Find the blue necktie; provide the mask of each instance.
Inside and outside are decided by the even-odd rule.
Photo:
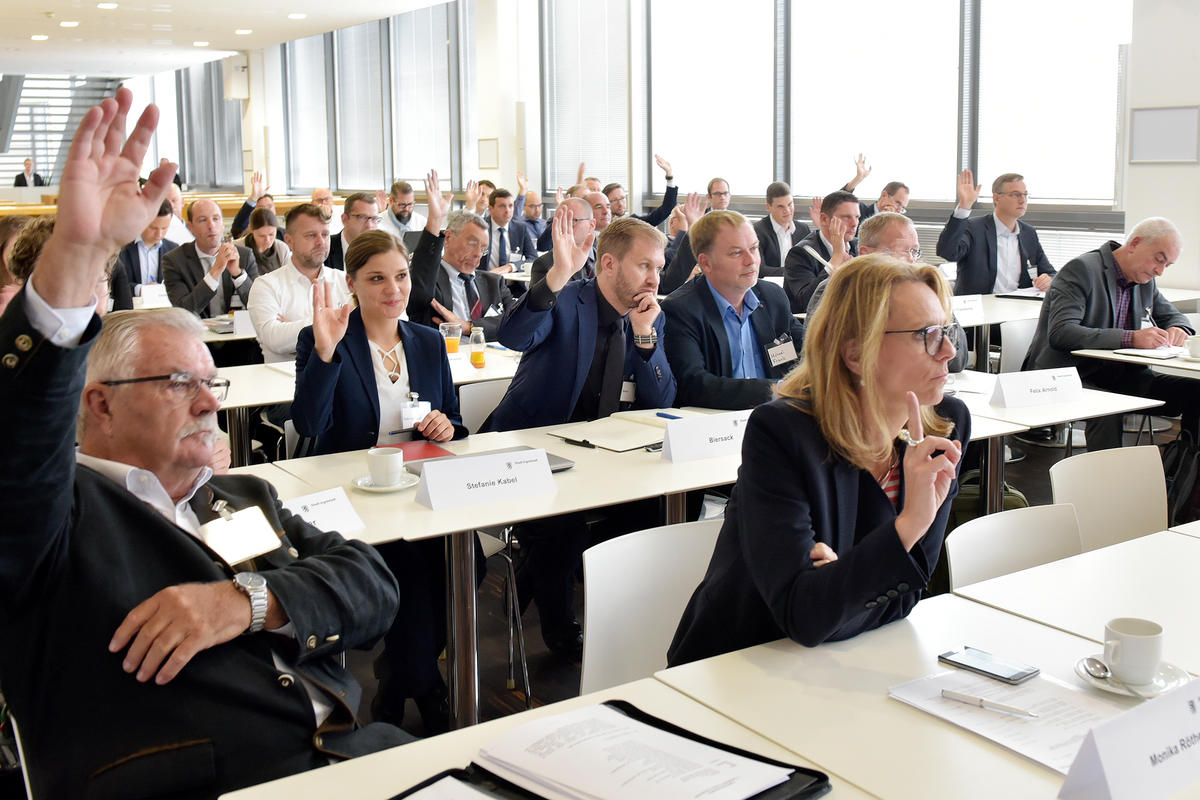
[[[509,263],[508,250],[506,239],[506,229],[502,226],[499,230],[499,246],[500,250],[498,256],[498,265],[503,266]]]

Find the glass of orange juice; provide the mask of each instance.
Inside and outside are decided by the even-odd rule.
[[[462,327],[460,323],[443,323],[439,325],[439,330],[444,338],[448,354],[458,354],[459,348],[462,331]]]
[[[470,338],[470,362],[473,367],[480,368],[484,368],[486,364],[485,359],[485,354],[486,342],[484,332],[481,328],[476,327],[471,331]]]

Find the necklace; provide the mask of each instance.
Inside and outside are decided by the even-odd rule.
[[[890,472],[894,469],[897,464],[897,458],[894,448],[891,455],[891,456],[879,476],[872,472],[872,476],[876,483],[882,485],[885,481]]]
[[[387,377],[394,385],[401,377],[398,371],[400,365],[399,358],[396,354],[396,349],[402,343],[398,343],[389,350],[385,351],[381,348],[377,346],[377,350],[381,358],[382,365],[387,371]]]

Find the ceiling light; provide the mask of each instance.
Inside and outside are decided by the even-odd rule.
[[[205,47],[209,46],[209,42],[205,41],[193,41],[193,47]]]
[[[307,14],[300,12],[294,12],[288,14],[288,18],[294,20],[302,20],[307,18]]]
[[[99,9],[106,10],[112,10],[118,8],[118,3],[114,2],[100,2],[95,6]]]
[[[235,29],[235,35],[249,35],[253,33],[252,29],[241,28],[243,29]]]
[[[79,21],[75,20],[64,20],[59,23],[60,27],[65,28],[74,28],[79,26]]]
[[[45,41],[49,39],[49,36],[44,34],[35,34],[30,37],[32,41]]]

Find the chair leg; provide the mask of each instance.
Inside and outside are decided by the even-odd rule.
[[[1068,421],[1066,424],[1066,429],[1065,452],[1064,458],[1070,458],[1073,454],[1073,421]]]
[[[509,659],[507,688],[511,690],[515,689],[514,668],[514,644],[521,668],[526,708],[532,709],[532,696],[528,668],[522,618],[520,612],[520,602],[517,596],[515,569],[512,560],[506,553],[499,553],[504,559],[507,571],[508,591],[508,605],[507,612],[510,620],[509,631]]]

